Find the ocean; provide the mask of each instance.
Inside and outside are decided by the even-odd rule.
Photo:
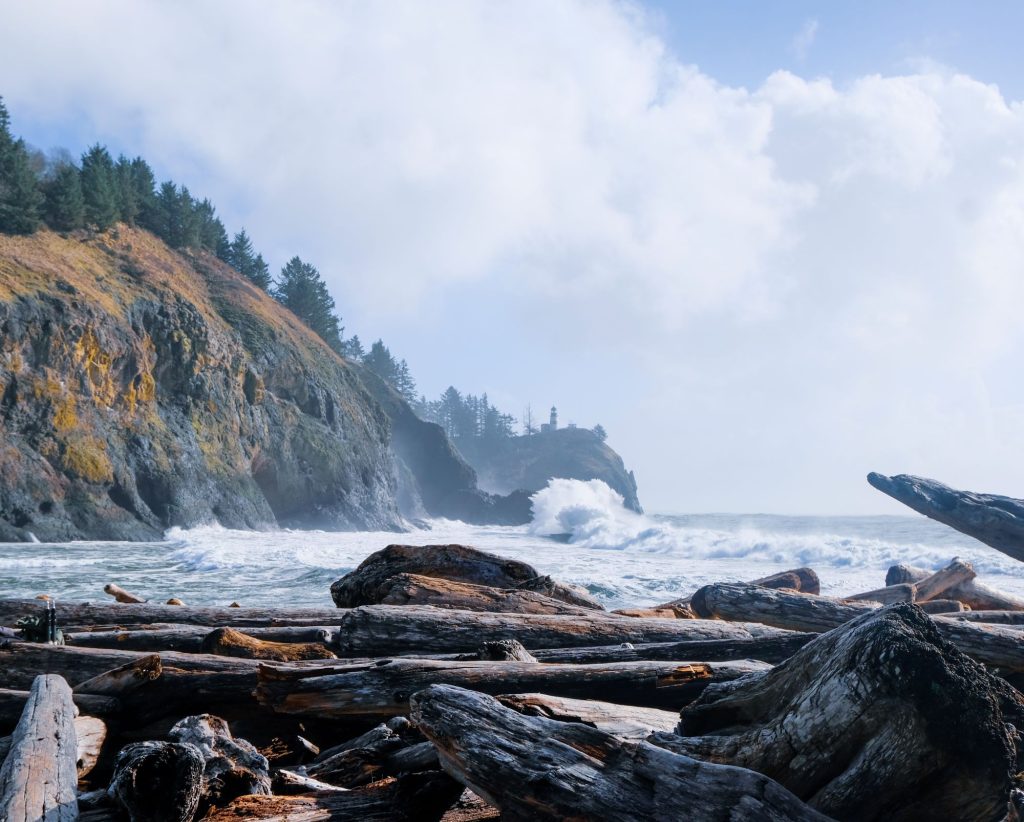
[[[585,587],[608,607],[646,606],[687,595],[711,581],[743,581],[804,564],[817,570],[824,593],[842,596],[883,586],[887,567],[900,561],[934,569],[956,556],[969,560],[987,583],[1024,596],[1024,565],[955,531],[920,516],[790,516],[759,514],[637,515],[623,508],[619,497],[602,483],[556,480],[534,497],[534,521],[522,527],[474,526],[455,521],[433,520],[428,528],[408,532],[236,531],[215,526],[169,530],[161,542],[135,543],[88,542],[0,544],[0,589],[5,597],[31,597],[44,593],[65,600],[106,600],[102,587],[110,581],[157,603],[174,596],[195,605],[330,606],[329,585],[371,553],[391,543],[461,543],[531,563],[542,573]]]

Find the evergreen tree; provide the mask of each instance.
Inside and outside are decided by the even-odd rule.
[[[393,387],[397,387],[399,365],[381,338],[371,345],[370,350],[363,356],[362,363],[385,382]]]
[[[416,387],[416,383],[412,376],[406,360],[402,359],[397,365],[395,379],[393,386],[404,399],[411,404],[415,403],[417,398]]]
[[[295,256],[282,269],[275,293],[276,298],[302,320],[332,348],[338,353],[342,352],[342,330],[338,317],[334,314],[335,304],[316,268]]]
[[[593,432],[601,442],[605,442],[607,438],[607,433],[605,429],[602,424],[596,424],[592,430]]]
[[[0,233],[29,234],[38,228],[43,199],[28,150],[23,140],[15,140],[10,131],[9,113],[0,98]]]
[[[228,252],[228,262],[238,271],[263,290],[269,290],[272,282],[268,266],[260,254],[256,253],[249,237],[244,228],[235,235],[230,245]],[[333,301],[330,307],[333,311]]]
[[[118,159],[114,167],[116,194],[120,221],[134,226],[139,216],[140,206],[134,182],[134,172],[132,162],[122,154]]]
[[[142,227],[159,234],[160,211],[157,200],[156,185],[156,180],[152,170],[143,158],[137,157],[131,161],[131,172],[130,176],[134,199],[137,206],[137,222]]]
[[[120,216],[117,192],[117,183],[114,163],[106,148],[96,144],[82,156],[81,175],[81,184],[84,202],[86,223],[102,231],[110,227]]]
[[[183,233],[180,220],[178,187],[171,181],[164,181],[155,197],[155,205],[151,229],[154,233],[172,247],[181,247]]]
[[[363,360],[366,354],[358,335],[355,335],[344,342],[342,351],[343,355],[349,359],[359,362]]]
[[[178,214],[178,222],[180,226],[181,234],[178,247],[195,248],[200,247],[201,225],[198,204],[191,195],[187,187],[181,186],[179,190],[177,206]]]
[[[59,231],[69,231],[84,227],[85,220],[85,210],[79,170],[71,163],[61,163],[43,185],[44,198],[44,217],[47,224],[52,228]]]

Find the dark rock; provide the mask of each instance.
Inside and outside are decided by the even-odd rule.
[[[935,480],[908,475],[887,476],[872,472],[866,477],[871,485],[920,513],[976,539],[1020,561],[1024,561],[1024,500],[1003,496],[962,491],[951,488]]]

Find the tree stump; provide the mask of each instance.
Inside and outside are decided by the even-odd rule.
[[[131,744],[121,750],[116,760],[109,794],[134,822],[191,822],[199,804],[203,788],[204,759],[198,748],[189,744],[150,741]]]

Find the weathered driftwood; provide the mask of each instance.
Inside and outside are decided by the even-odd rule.
[[[588,725],[527,716],[506,708],[489,696],[448,686],[432,686],[413,697],[413,720],[437,746],[441,763],[455,778],[501,810],[503,819],[515,820],[601,819],[610,822],[680,818],[770,822],[796,822],[826,819],[772,780],[754,772],[680,756],[646,743],[625,741]]]
[[[938,615],[959,612],[965,612],[967,609],[965,605],[958,600],[952,599],[935,599],[924,602],[916,603],[925,613]]]
[[[272,780],[272,794],[277,795],[291,795],[321,792],[344,792],[350,789],[332,785],[288,769],[278,769],[274,774]]]
[[[397,775],[397,771],[389,769],[388,764],[392,757],[422,738],[407,721],[403,723],[381,723],[360,736],[327,751],[302,770],[305,774],[316,779],[347,788],[353,788],[368,784],[390,775]]]
[[[76,761],[77,777],[81,779],[91,773],[103,752],[103,748],[107,738],[107,725],[102,719],[92,716],[79,716],[74,719],[76,742]]]
[[[756,620],[768,625],[808,631],[825,631],[843,624],[865,612],[876,608],[869,603],[845,603],[829,598],[741,585],[712,584],[700,590],[700,614],[715,616],[725,620]],[[981,625],[960,620],[943,619],[936,622],[944,637],[977,661],[1009,671],[1024,671],[1024,647],[1018,632],[998,626]]]
[[[271,788],[268,760],[247,740],[234,738],[227,723],[221,718],[207,714],[185,717],[173,726],[168,736],[170,741],[182,744],[190,744],[200,751],[204,761],[200,806],[221,806],[242,795],[253,794],[269,795]]]
[[[184,606],[187,604],[180,599],[175,597],[172,597],[166,601],[165,605],[180,606]]]
[[[129,592],[114,583],[108,583],[104,588],[104,592],[113,597],[118,603],[131,604],[137,604],[146,603],[145,599]]]
[[[510,588],[504,589],[415,574],[401,573],[389,578],[379,586],[375,604],[400,605],[431,605],[439,607],[481,611],[545,614],[576,614],[592,612],[593,608],[570,604],[554,597],[533,591]]]
[[[785,589],[814,594],[820,594],[820,581],[815,571],[808,567],[801,567],[770,575],[747,582],[747,584],[776,589]],[[654,607],[659,609],[673,607],[687,607],[691,597],[687,596]]]
[[[204,758],[198,748],[189,744],[148,741],[127,745],[118,754],[109,791],[111,797],[133,822],[191,822],[199,805],[203,787]]]
[[[728,624],[718,620],[645,619],[625,617],[599,612],[576,616],[491,613],[440,609],[427,606],[381,606],[357,607],[343,613],[338,638],[338,646],[343,656],[380,656],[406,653],[475,652],[482,642],[515,638],[528,649],[605,645],[626,642],[638,643],[716,639],[742,639],[784,635],[780,631],[759,625]]]
[[[297,679],[297,673],[261,667],[257,698],[261,703],[279,713],[321,717],[386,717],[407,713],[410,694],[436,682],[457,685],[492,694],[541,691],[555,696],[599,699],[634,706],[677,709],[690,702],[711,682],[725,681],[770,667],[755,661],[706,663],[625,662],[590,665],[541,665],[536,663],[421,660],[395,658],[329,675]]]
[[[682,712],[679,734],[654,734],[650,740],[683,754],[757,770],[784,785],[820,811],[839,819],[883,820],[952,819],[1000,819],[1005,811],[1012,777],[1017,768],[1016,733],[1009,734],[1004,723],[1017,724],[1024,715],[1024,697],[943,640],[933,622],[912,605],[902,604],[867,613],[816,639],[787,662],[757,678],[736,682],[730,689],[710,690]]]
[[[974,610],[1007,610],[1024,611],[1024,598],[1003,592],[975,578],[952,587],[943,595],[957,600]],[[905,564],[890,566],[887,573],[886,584],[893,584],[900,582],[917,582],[929,576],[933,572]]]
[[[645,643],[546,649],[535,649],[531,653],[537,661],[552,663],[592,663],[648,660],[653,661],[667,661],[697,659],[708,662],[742,659],[751,659],[771,663],[782,662],[813,639],[813,633],[790,632],[782,635],[750,639],[724,640],[702,640],[678,642]]]
[[[161,658],[157,653],[138,658],[79,683],[72,689],[77,693],[121,697],[160,677],[162,670]]]
[[[1024,501],[1004,496],[983,494],[957,490],[934,480],[908,475],[887,476],[872,472],[866,477],[872,486],[920,513],[970,536],[1020,561],[1024,561]]]
[[[916,601],[923,602],[934,599],[955,587],[971,580],[976,576],[974,569],[970,564],[956,557],[949,565],[914,583]]]
[[[425,546],[391,545],[370,555],[354,570],[331,585],[331,596],[339,608],[378,604],[382,585],[397,574],[414,574],[503,589],[513,588],[537,592],[567,603],[596,610],[603,610],[602,606],[586,592],[539,575],[533,567],[525,563],[500,557],[463,545],[431,545]]]
[[[60,822],[78,819],[76,794],[77,778],[77,744],[74,721],[76,711],[68,683],[59,676],[44,675],[36,678],[20,719],[12,735],[11,746],[0,770],[0,818],[6,822]]]
[[[0,728],[11,729],[17,724],[24,710],[30,699],[31,691],[27,690],[0,688]],[[117,715],[122,709],[122,704],[116,699],[107,697],[82,694],[73,694],[73,701],[77,709],[84,714],[109,718]]]
[[[337,656],[325,647],[322,642],[300,643],[274,642],[258,639],[231,628],[218,628],[211,632],[204,638],[200,649],[202,653],[251,659],[270,660],[285,662],[315,659],[333,659]]]
[[[870,601],[885,605],[901,602],[915,602],[916,590],[914,584],[903,583],[852,595],[843,598],[848,601]]]
[[[56,603],[56,613],[59,626],[76,626],[100,625],[121,626],[143,625],[164,623],[182,625],[204,625],[212,628],[227,626],[243,629],[254,627],[313,626],[320,627],[336,624],[339,611],[335,608],[204,607],[151,604],[123,604],[104,602],[70,602],[61,600]],[[0,599],[0,625],[13,625],[23,616],[45,614],[46,603],[31,599]]]
[[[497,699],[504,706],[529,716],[539,716],[565,722],[578,722],[604,731],[624,739],[639,741],[656,731],[672,732],[678,723],[678,716],[675,712],[615,704],[596,700],[567,698],[538,693],[497,695]]]
[[[64,631],[66,643],[78,647],[112,648],[141,651],[177,651],[189,653],[203,653],[203,641],[216,629],[208,626],[163,624],[154,626],[110,627],[99,629],[95,626],[86,626]],[[246,627],[243,633],[261,642],[300,644],[318,644],[326,649],[331,644],[336,629],[324,626],[285,626],[281,627]]]
[[[617,615],[642,618],[667,618],[690,619],[695,618],[694,614],[687,606],[679,604],[672,604],[674,605],[649,608],[630,608],[616,609],[610,612]]]
[[[364,822],[436,822],[461,794],[462,786],[440,771],[429,771],[384,780],[355,790],[323,792],[304,796],[262,796],[240,797],[226,807],[205,817],[204,822],[238,822],[242,820],[261,820],[265,822],[338,822],[345,820]]]
[[[1015,610],[983,610],[977,611],[971,610],[947,614],[948,618],[981,623],[1002,625],[1008,627],[1016,626],[1024,628],[1024,612]]]

